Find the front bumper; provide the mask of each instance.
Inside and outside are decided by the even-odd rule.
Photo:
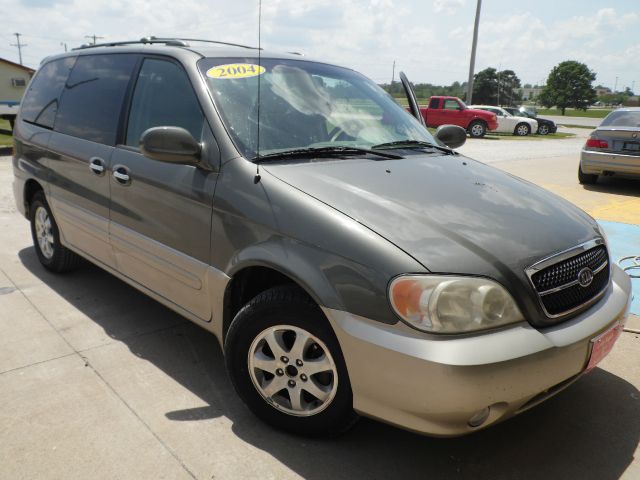
[[[629,278],[618,266],[613,266],[611,283],[603,298],[587,311],[561,324],[540,331],[524,323],[502,330],[473,336],[447,337],[423,334],[403,324],[385,325],[341,311],[324,309],[336,333],[347,365],[353,393],[354,409],[360,413],[415,432],[437,436],[454,436],[466,434],[508,418],[535,405],[563,389],[584,372],[590,353],[590,340],[617,322],[625,322],[631,299],[631,283]],[[470,427],[469,419],[489,406],[488,418],[478,427]]]
[[[602,175],[605,171],[623,174],[640,175],[640,155],[630,155],[607,152],[600,152],[583,149],[581,153],[580,166],[583,173],[588,174],[595,174]]]

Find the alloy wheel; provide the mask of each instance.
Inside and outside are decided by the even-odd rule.
[[[49,260],[54,256],[54,240],[51,219],[46,209],[39,205],[35,213],[35,231],[38,245],[43,256]]]
[[[261,396],[271,405],[278,410],[293,416],[309,416],[317,414],[329,406],[335,396],[338,386],[337,368],[328,348],[321,340],[305,330],[291,325],[278,325],[266,329],[256,336],[249,349],[248,360],[249,373],[255,387]]]

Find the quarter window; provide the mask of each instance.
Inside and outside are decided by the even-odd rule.
[[[54,128],[56,131],[95,142],[110,145],[115,144],[120,115],[125,93],[138,56],[127,54],[105,54],[101,55],[80,56],[66,83]]]
[[[68,57],[51,61],[42,66],[36,75],[24,97],[21,107],[21,116],[23,120],[48,128],[53,128],[55,117],[58,110],[60,96],[70,71],[75,62],[76,57]]]
[[[126,145],[137,147],[143,132],[150,128],[160,126],[175,126],[184,128],[188,131],[197,139],[201,139],[204,118],[194,91],[188,77],[182,68],[173,62],[156,59],[146,59],[142,65],[133,96],[127,128]]]

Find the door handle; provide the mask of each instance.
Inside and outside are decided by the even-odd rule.
[[[98,157],[91,157],[89,166],[93,173],[97,175],[102,176],[103,175],[105,171],[104,160]]]
[[[115,166],[113,172],[113,176],[117,182],[123,185],[127,185],[130,184],[131,180],[129,173],[129,171],[126,167],[119,165],[121,166]]]

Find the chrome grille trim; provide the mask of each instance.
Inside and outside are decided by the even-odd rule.
[[[578,279],[568,283],[551,289],[540,292],[536,292],[541,296],[548,295],[566,289],[570,287],[578,284],[579,283]],[[594,270],[592,270],[593,274],[596,275],[606,267],[607,267],[609,263],[608,260]]]
[[[553,319],[569,315],[599,300],[604,294],[611,281],[610,262],[607,260],[594,271],[594,276],[605,268],[609,268],[607,285],[603,289],[591,298],[581,304],[574,307],[568,310],[555,314],[550,313],[547,309],[543,301],[543,295],[547,295],[561,291],[570,288],[578,283],[577,280],[543,292],[538,291],[532,277],[535,274],[549,267],[570,259],[598,246],[604,246],[608,259],[609,253],[603,238],[597,238],[571,248],[546,257],[525,269],[525,271],[531,286],[538,297],[538,301],[543,311],[547,317]]]

